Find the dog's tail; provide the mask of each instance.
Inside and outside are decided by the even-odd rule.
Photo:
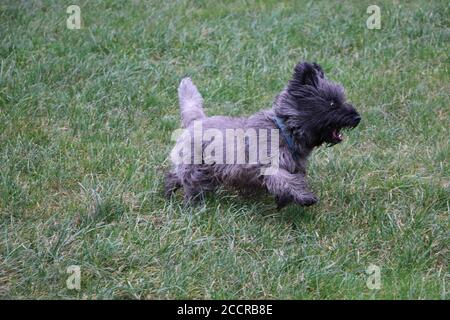
[[[202,104],[203,106],[203,99],[198,90],[190,78],[186,77],[181,82],[178,89],[178,93],[181,112],[182,123],[184,128],[188,127],[192,121],[202,119],[206,117],[203,111]]]

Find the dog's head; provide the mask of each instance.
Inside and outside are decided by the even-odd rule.
[[[277,115],[285,120],[288,126],[299,139],[306,139],[307,143],[312,146],[318,146],[324,143],[331,145],[337,144],[343,140],[342,129],[350,129],[356,127],[359,123],[361,119],[360,115],[351,104],[346,101],[343,87],[326,79],[323,70],[318,64],[314,63],[303,62],[296,65],[294,72],[293,77],[289,82],[285,92],[285,96],[280,102],[275,110]]]

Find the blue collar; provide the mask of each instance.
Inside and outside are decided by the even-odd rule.
[[[274,120],[274,121],[285,141],[291,153],[294,158],[294,160],[298,160],[299,156],[299,154],[296,145],[295,145],[293,136],[289,134],[289,133],[286,128],[284,121],[280,118],[276,116],[275,115]]]

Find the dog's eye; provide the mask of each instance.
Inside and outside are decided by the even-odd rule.
[[[333,101],[331,101],[330,104],[330,108],[334,108],[332,109],[338,108],[338,106],[339,106],[337,102]]]

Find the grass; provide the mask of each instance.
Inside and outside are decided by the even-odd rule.
[[[0,290],[1,298],[143,298],[394,299],[449,299],[449,193],[450,189],[449,144],[449,7],[447,1],[376,2],[381,8],[382,30],[368,30],[366,9],[373,1],[335,2],[235,1],[231,2],[187,1],[23,1],[9,0],[0,4]],[[319,148],[310,159],[311,186],[321,199],[318,205],[307,209],[291,206],[279,213],[270,198],[247,199],[223,192],[210,196],[204,206],[183,210],[181,194],[169,202],[162,197],[162,171],[167,167],[171,132],[181,125],[175,90],[182,75],[190,74],[204,95],[208,114],[247,115],[269,106],[290,76],[294,64],[301,59],[320,62],[330,77],[346,86],[348,98],[364,116],[361,125],[347,136],[346,142],[333,148]],[[66,29],[67,5],[79,4],[84,27],[80,30]],[[81,266],[81,291],[66,289],[66,268],[71,265]],[[381,290],[368,290],[366,269],[371,263],[381,267]]]

